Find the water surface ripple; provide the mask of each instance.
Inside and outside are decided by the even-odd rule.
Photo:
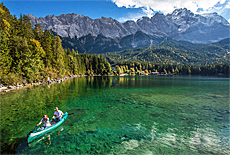
[[[1,141],[2,153],[33,154],[119,154],[230,154],[229,145],[229,78],[189,76],[138,76],[134,77],[87,77],[71,79],[62,83],[29,88],[1,95]],[[27,147],[26,136],[40,120],[45,113],[51,118],[53,114],[53,109],[57,106],[63,111],[67,111],[74,114],[69,116],[67,120],[61,127],[49,134],[35,141]]]

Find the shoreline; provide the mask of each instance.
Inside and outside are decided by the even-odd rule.
[[[42,82],[29,83],[15,86],[11,85],[10,85],[6,87],[3,86],[3,88],[1,85],[0,90],[1,95],[7,93],[7,92],[11,92],[13,90],[17,90],[25,88],[32,86],[37,86],[46,84],[50,85],[56,83],[60,83],[65,81],[69,79],[82,77],[87,76],[89,75],[68,75],[67,77],[51,80],[49,78],[49,76],[47,81],[43,80]]]
[[[105,76],[103,75],[97,75],[93,74],[95,75],[68,75],[67,77],[51,80],[50,81],[49,76],[47,81],[43,80],[42,82],[29,83],[15,86],[14,85],[10,85],[6,87],[1,84],[0,89],[0,95],[3,95],[14,90],[18,90],[29,87],[34,86],[38,86],[47,84],[50,85],[56,83],[60,83],[65,81],[69,79],[82,77],[89,76]],[[165,75],[161,74],[157,75],[149,74],[151,75],[133,75],[136,76],[168,76],[181,75],[183,74],[163,74]],[[130,76],[127,74],[119,74],[121,75],[116,75],[119,77]],[[109,76],[115,76],[113,75],[106,75]],[[203,76],[202,74],[201,76]]]
[[[66,77],[52,80],[51,81],[49,77],[48,77],[46,82],[43,78],[43,81],[38,82],[30,83],[19,85],[10,85],[6,87],[4,86],[0,86],[0,95],[3,95],[14,90],[18,90],[29,87],[34,86],[38,86],[47,84],[50,85],[56,83],[60,83],[65,81],[69,79],[82,77],[89,76],[105,76],[103,75],[98,74],[100,75],[98,75],[95,74],[91,75],[69,75]],[[122,75],[117,75],[120,76],[125,76],[121,74]],[[109,76],[114,76],[112,75],[106,75]]]

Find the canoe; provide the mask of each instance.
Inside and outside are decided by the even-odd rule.
[[[40,129],[40,127],[36,130],[31,133],[28,138],[27,141],[29,143],[38,138],[51,131],[55,129],[60,126],[60,125],[64,123],[68,116],[68,115],[67,111],[63,116],[62,114],[62,119],[60,121],[53,125],[49,127],[42,130],[38,130]],[[50,123],[52,121],[51,119]]]
[[[37,145],[38,144],[46,144],[46,145],[48,144],[44,142],[49,138],[49,136],[57,134],[58,136],[62,130],[63,131],[65,130],[63,128],[60,124],[60,126],[53,130],[35,139],[30,142],[27,143],[28,148],[29,147],[33,147]],[[59,134],[57,133],[59,130]],[[51,144],[51,139],[50,142]]]

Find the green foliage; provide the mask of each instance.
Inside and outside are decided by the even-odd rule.
[[[147,71],[163,73],[183,74],[200,75],[224,75],[229,76],[229,53],[228,49],[229,43],[229,39],[225,39],[221,41],[213,44],[195,44],[190,42],[182,41],[166,41],[161,43],[161,44],[150,47],[132,49],[126,50],[119,52],[108,53],[104,54],[108,60],[112,64],[117,64],[117,68],[122,68],[122,66],[126,68],[126,72],[121,70],[119,73],[125,73],[134,72],[132,71],[134,68],[136,74],[143,72],[147,73]]]
[[[54,35],[48,30],[43,31],[38,23],[33,29],[28,16],[22,16],[18,19],[12,16],[7,8],[0,2],[0,10],[1,14],[0,17],[1,21],[0,45],[1,49],[0,54],[0,66],[1,64],[0,77],[1,83],[6,84],[13,84],[25,82],[34,82],[41,81],[50,77],[50,79],[62,78],[63,77],[72,74],[108,74],[112,71],[110,65],[106,59],[101,56],[92,55],[88,54],[79,54],[73,50],[71,51],[68,49],[64,50],[62,46],[62,41],[59,37]]]
[[[177,74],[196,75],[221,75],[230,76],[229,71],[230,63],[212,65],[200,66],[186,65],[188,64],[182,65],[162,64],[150,63],[146,62],[126,61],[127,62],[121,61],[123,62],[117,62],[115,68],[118,74],[127,73],[133,73],[139,75],[141,71],[142,72],[144,73],[157,72],[167,74]],[[126,70],[124,69],[122,68],[126,68]]]
[[[115,52],[105,53],[104,56],[111,62],[123,61],[129,59],[134,61],[145,62],[157,63],[170,64],[184,65],[184,64],[200,66],[224,63],[228,63],[229,61],[229,52],[227,46],[227,41],[224,40],[215,44],[194,44],[189,42],[181,41],[166,41],[161,43],[161,44],[150,47],[132,49],[119,52]]]
[[[18,75],[14,73],[10,73],[6,74],[2,74],[1,76],[1,80],[4,81],[4,84],[9,85],[16,85],[16,83],[19,79]]]

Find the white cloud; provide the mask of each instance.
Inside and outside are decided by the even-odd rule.
[[[122,23],[127,21],[130,20],[136,21],[142,17],[147,15],[143,14],[145,13],[130,13],[128,14],[124,17],[119,18],[118,21]]]
[[[230,19],[228,19],[229,24],[230,23]]]
[[[190,10],[195,13],[204,13],[217,12],[218,14],[222,14],[227,11],[226,10],[226,9],[230,9],[230,0],[182,0],[110,0],[114,3],[119,7],[134,8],[142,8],[143,12],[144,15],[150,17],[154,14],[154,11],[160,11],[164,13],[165,14],[173,12],[176,8],[186,8]],[[197,11],[199,8],[199,12]]]
[[[151,17],[154,13],[154,11],[149,7],[145,7],[147,8],[142,8],[143,12],[147,15],[145,16],[148,16],[150,19]]]
[[[119,7],[134,8],[139,8],[141,7],[148,8],[148,7],[156,11],[161,11],[165,13],[169,13],[173,11],[176,8],[184,8],[184,7],[189,9],[192,11],[197,12],[195,11],[199,8],[203,8],[205,10],[211,7],[212,7],[219,2],[223,3],[224,0],[211,0],[213,1],[207,0],[185,0],[187,1],[183,0],[110,0],[113,2]]]

